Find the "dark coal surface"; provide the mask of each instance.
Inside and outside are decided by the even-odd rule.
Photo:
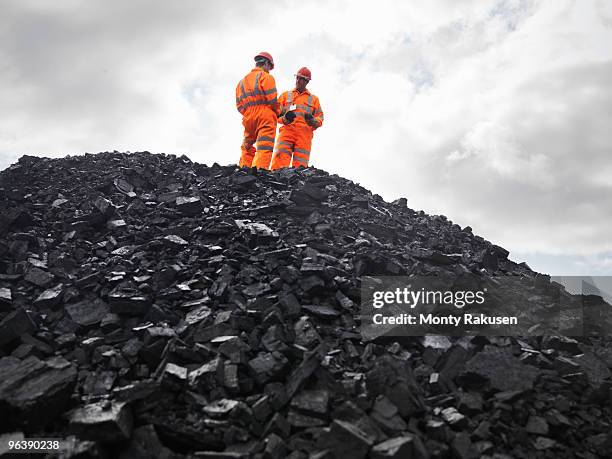
[[[119,458],[451,458],[612,457],[611,388],[612,346],[608,337],[497,338],[428,336],[363,342],[359,330],[360,281],[365,275],[511,275],[526,281],[513,294],[514,299],[535,302],[530,285],[554,288],[547,277],[508,260],[508,252],[444,218],[410,210],[405,199],[389,203],[355,183],[317,169],[267,172],[193,163],[185,156],[112,153],[51,159],[24,156],[0,175],[0,457],[9,438],[56,437],[69,439],[69,450],[48,457]]]

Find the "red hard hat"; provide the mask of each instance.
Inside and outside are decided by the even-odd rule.
[[[268,52],[262,51],[255,56],[254,59],[257,60],[257,58],[262,57],[266,59],[271,63],[272,67],[273,70],[274,66],[274,62],[272,56]]]
[[[311,72],[307,67],[303,67],[299,69],[296,75],[298,77],[302,77],[308,80],[309,82],[311,79]]]

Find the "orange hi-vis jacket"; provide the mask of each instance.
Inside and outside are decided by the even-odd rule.
[[[295,89],[282,93],[279,99],[279,104],[283,115],[295,105],[296,117],[292,123],[286,124],[284,117],[279,117],[280,122],[282,123],[271,167],[274,170],[286,167],[307,167],[309,161],[313,132],[323,124],[324,116],[318,97],[312,94],[306,89],[301,93]],[[313,117],[312,125],[307,123],[305,117],[309,112]]]
[[[255,66],[238,84],[236,88],[236,108],[243,115],[244,139],[241,148],[240,166],[264,168],[269,169],[275,141],[277,121],[279,106],[277,99],[277,91],[274,77],[261,68]]]

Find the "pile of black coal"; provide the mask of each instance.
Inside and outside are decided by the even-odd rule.
[[[421,336],[413,338],[364,340],[359,330],[361,277],[375,275],[509,275],[547,286],[550,279],[508,259],[508,252],[444,218],[410,210],[404,198],[390,204],[351,181],[314,169],[267,172],[193,163],[185,156],[113,153],[52,159],[24,156],[0,176],[0,457],[7,438],[64,438],[71,447],[48,457],[179,458],[454,458],[609,457],[612,450],[611,378],[612,346],[610,338],[549,336],[538,338]],[[517,289],[513,297],[519,308],[534,292]]]

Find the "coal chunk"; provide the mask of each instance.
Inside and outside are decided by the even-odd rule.
[[[291,409],[288,415],[288,421],[293,425],[299,427],[305,427],[319,425],[324,425],[324,421],[327,417],[329,401],[329,393],[324,390],[312,390],[310,391],[303,391],[294,397],[289,405]]]
[[[389,439],[374,446],[371,451],[370,456],[371,459],[403,459],[412,457],[413,451],[414,436],[411,433],[406,435]]]
[[[188,373],[188,380],[190,387],[204,391],[209,391],[213,389],[223,382],[223,366],[221,361],[217,357],[209,362],[204,364]]]
[[[62,300],[64,289],[63,283],[58,285],[50,289],[46,290],[42,293],[34,300],[34,305],[42,307],[54,307],[58,305]]]
[[[325,344],[321,344],[316,349],[311,352],[306,354],[303,360],[293,372],[292,372],[287,381],[286,388],[287,396],[291,399],[298,390],[318,368],[321,362],[321,355],[325,352],[326,348]]]
[[[176,206],[179,211],[185,214],[190,215],[196,215],[202,213],[203,207],[201,200],[197,197],[190,197],[180,196],[176,198]]]
[[[172,248],[182,248],[186,246],[188,246],[188,242],[181,237],[176,235],[168,235],[163,238],[163,240],[164,244],[169,247]]]
[[[26,310],[20,308],[11,312],[0,321],[0,347],[1,347],[13,341],[23,335],[31,333],[35,331],[38,328]]]
[[[449,407],[442,410],[441,413],[442,418],[452,427],[455,429],[462,429],[467,427],[468,421],[466,417],[460,413],[453,407]]]
[[[340,459],[362,459],[367,457],[370,449],[374,442],[373,438],[369,436],[355,425],[341,420],[334,420],[331,424],[329,430],[323,433],[318,441],[317,446],[323,449],[330,449],[333,453],[335,458]]]
[[[80,438],[87,439],[104,443],[115,443],[124,441],[130,438],[133,424],[132,414],[127,404],[123,402],[118,402],[104,401],[90,404],[77,408],[69,413],[69,429]]]
[[[574,339],[568,337],[562,336],[546,336],[542,338],[541,347],[543,349],[555,349],[555,350],[567,352],[573,355],[581,354],[581,350],[578,342]]]
[[[240,175],[232,177],[232,183],[235,185],[246,188],[253,186],[257,181],[256,177],[252,175]]]
[[[0,359],[0,373],[4,377],[0,381],[0,411],[7,415],[0,420],[0,423],[17,424],[30,428],[42,427],[54,419],[67,408],[77,379],[76,367],[64,359],[57,357],[44,361],[32,356],[22,361],[13,357],[4,357]]]
[[[164,369],[161,380],[162,385],[170,389],[176,390],[180,390],[187,382],[188,373],[188,369],[184,367],[172,363],[168,363]]]
[[[106,218],[110,218],[115,212],[116,208],[113,203],[109,200],[101,196],[99,196],[94,202],[94,206],[102,216]]]
[[[110,230],[112,231],[121,229],[127,227],[127,223],[122,219],[119,219],[115,220],[111,220],[107,222],[106,227]]]
[[[25,280],[39,287],[47,287],[55,279],[54,275],[37,267],[33,267],[28,270],[24,277]]]
[[[380,426],[380,428],[388,434],[394,434],[406,430],[408,426],[399,414],[399,409],[386,397],[381,395],[376,398],[372,410],[370,417]]]
[[[322,319],[326,319],[330,320],[335,318],[339,316],[340,312],[329,306],[319,305],[303,305],[302,308],[313,315],[318,317]]]
[[[295,339],[295,343],[306,348],[312,349],[314,347],[322,341],[322,339],[308,316],[304,316],[297,321],[294,326]]]
[[[471,416],[475,415],[483,411],[483,399],[481,394],[477,393],[466,392],[462,392],[459,394],[458,407],[458,411],[466,415]]]
[[[248,362],[248,367],[256,382],[262,385],[280,375],[286,367],[288,363],[287,358],[279,352],[274,352],[270,353],[260,353],[259,355]]]
[[[90,299],[86,299],[79,302],[66,305],[65,310],[72,321],[82,326],[87,327],[100,323],[102,320],[110,311],[108,304],[98,297],[95,297]]]
[[[451,448],[454,456],[458,459],[476,459],[480,457],[480,455],[478,451],[472,442],[468,434],[464,433],[458,433],[455,437],[451,444]]]
[[[590,383],[594,388],[598,389],[612,376],[612,372],[603,360],[593,353],[588,351],[580,354],[573,358],[575,362],[581,370],[585,372]]]
[[[121,455],[120,459],[146,458],[175,459],[177,455],[170,449],[163,445],[153,425],[149,424],[134,429],[129,446]]]
[[[547,421],[543,417],[533,415],[529,417],[526,427],[525,425],[525,430],[529,433],[539,435],[547,435],[549,431],[549,427]]]
[[[0,288],[0,310],[4,309],[8,310],[12,303],[12,294],[10,289],[8,288]]]
[[[499,348],[489,345],[466,362],[465,371],[461,378],[463,382],[468,384],[473,383],[477,384],[480,382],[487,381],[493,389],[500,391],[518,391],[531,389],[536,379],[540,372],[536,367],[524,364],[512,354],[511,350],[507,348]]]
[[[203,407],[203,411],[209,415],[214,417],[225,416],[229,415],[232,411],[235,408],[241,403],[235,400],[225,399],[219,399]]]
[[[150,308],[151,304],[148,298],[136,290],[120,289],[110,293],[108,297],[108,301],[111,311],[118,314],[133,315],[144,315]]]

